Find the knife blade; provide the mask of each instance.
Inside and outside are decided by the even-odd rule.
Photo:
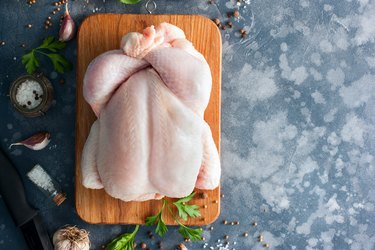
[[[53,250],[52,244],[47,232],[43,226],[40,216],[38,215],[38,211],[30,206],[26,198],[22,181],[17,171],[0,148],[0,192],[7,207],[17,227],[19,227],[23,234],[27,244],[30,250]]]

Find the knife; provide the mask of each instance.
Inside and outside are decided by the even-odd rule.
[[[8,208],[17,227],[19,227],[23,234],[26,242],[30,250],[53,250],[52,244],[47,232],[43,226],[42,222],[37,210],[31,207],[27,202],[22,181],[17,171],[7,158],[0,148],[0,192],[6,205]]]

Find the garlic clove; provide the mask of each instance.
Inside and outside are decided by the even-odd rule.
[[[21,145],[33,150],[40,150],[46,147],[49,143],[51,139],[50,133],[46,132],[40,132],[24,140],[19,142],[13,143],[9,146],[9,149],[13,148],[12,147],[12,146]]]
[[[69,13],[68,7],[68,3],[66,3],[65,10],[65,12],[62,24],[61,25],[59,33],[59,41],[61,41],[66,42],[70,40],[74,37],[76,29],[76,26],[74,21],[71,17]]]

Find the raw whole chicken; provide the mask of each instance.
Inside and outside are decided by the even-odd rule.
[[[126,34],[122,39],[120,49],[107,52],[94,59],[89,65],[84,78],[83,92],[85,100],[90,104],[98,119],[93,124],[83,150],[81,165],[83,186],[93,189],[104,189],[110,196],[126,201],[142,201],[152,199],[160,199],[164,196],[179,198],[190,194],[195,187],[201,189],[215,189],[220,183],[220,159],[208,124],[204,121],[203,116],[209,101],[212,82],[210,69],[205,59],[185,37],[184,31],[175,26],[164,22],[156,27],[152,26],[147,28],[141,33],[134,32]]]

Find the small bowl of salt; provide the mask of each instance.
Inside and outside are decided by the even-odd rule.
[[[46,77],[41,74],[34,74],[32,75],[25,75],[18,78],[11,84],[10,91],[10,98],[13,105],[15,109],[27,117],[35,117],[39,116],[44,115],[50,106],[52,102],[53,98],[53,88],[50,82]]]

